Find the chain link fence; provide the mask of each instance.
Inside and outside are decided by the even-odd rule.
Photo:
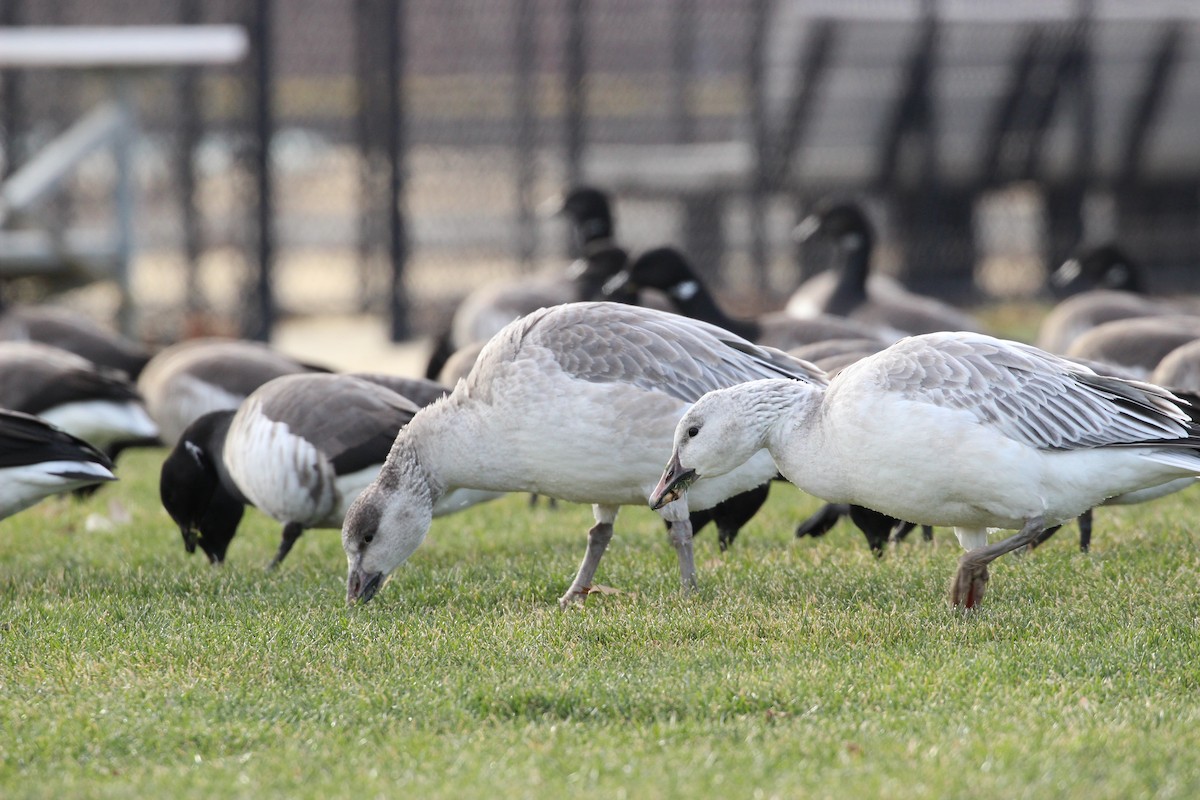
[[[563,268],[570,255],[564,224],[541,213],[545,203],[573,183],[588,181],[614,195],[619,236],[631,251],[670,243],[683,246],[736,312],[774,308],[829,256],[793,246],[788,232],[811,202],[829,193],[863,198],[883,233],[878,263],[922,289],[961,300],[1032,296],[1040,289],[1046,266],[1082,240],[1118,237],[1177,286],[1195,290],[1194,260],[1200,223],[1200,153],[1189,144],[1200,93],[1199,14],[1176,3],[1069,0],[988,4],[910,0],[354,0],[0,0],[0,24],[7,26],[237,24],[249,31],[252,53],[238,65],[147,70],[137,79],[136,246],[131,287],[137,334],[157,342],[213,331],[265,336],[274,320],[288,315],[399,314],[395,334],[421,336],[436,329],[467,290],[492,279]],[[111,91],[111,77],[98,70],[6,69],[0,75],[2,174],[10,174]],[[115,160],[103,152],[81,164],[65,189],[35,209],[8,219],[2,232],[45,230],[63,253],[68,237],[100,237],[111,223]],[[110,267],[84,256],[60,269],[25,270],[0,248],[7,295],[18,300],[90,282]],[[101,311],[116,309],[115,289],[104,280],[87,290]]]

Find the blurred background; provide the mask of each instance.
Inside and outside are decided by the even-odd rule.
[[[155,344],[210,332],[276,339],[290,324],[360,320],[381,340],[421,342],[438,330],[465,292],[490,280],[565,268],[572,246],[565,222],[544,213],[566,187],[585,182],[612,193],[619,239],[631,252],[668,243],[683,247],[733,310],[747,313],[781,307],[791,289],[827,264],[830,253],[792,243],[789,231],[817,199],[830,194],[864,201],[881,233],[877,265],[921,291],[967,305],[1039,298],[1049,269],[1081,243],[1117,240],[1149,270],[1152,291],[1163,294],[1200,289],[1200,3],[1187,0],[182,0],[0,0],[0,26],[9,31],[47,26],[234,25],[245,31],[246,52],[223,63],[37,66],[0,47],[0,275],[9,301],[61,296]],[[344,327],[317,327],[336,347],[355,347]],[[97,114],[110,106],[132,112],[107,128]]]

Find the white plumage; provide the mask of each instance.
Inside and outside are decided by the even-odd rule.
[[[824,376],[812,367],[779,351],[758,347],[720,328],[664,312],[612,303],[575,303],[544,309],[511,324],[489,342],[469,375],[447,399],[421,411],[398,437],[379,478],[350,509],[342,531],[349,564],[348,599],[368,600],[384,577],[410,556],[429,529],[431,506],[451,487],[470,487],[500,491],[529,491],[593,505],[597,524],[590,532],[587,556],[561,603],[566,604],[584,597],[611,534],[619,505],[643,504],[649,496],[657,463],[669,453],[671,428],[690,404],[711,389],[774,375],[823,384]],[[766,453],[722,477],[698,484],[690,499],[692,510],[710,507],[725,499],[761,485],[776,473]],[[695,580],[687,502],[663,509],[678,553],[681,579],[689,585]]]
[[[955,601],[972,606],[982,594],[990,560],[1027,543],[1047,526],[1069,520],[1106,500],[1200,474],[1200,435],[1191,406],[1160,387],[1098,375],[1088,368],[1022,344],[971,333],[940,333],[908,338],[841,371],[826,388],[785,381],[760,381],[707,395],[677,425],[673,458],[655,493],[656,500],[673,498],[694,476],[717,476],[767,447],[783,475],[804,490],[832,502],[852,502],[907,521],[955,527],[963,546],[974,551],[963,558],[955,588]],[[1018,528],[1022,533],[986,548],[988,528]]]

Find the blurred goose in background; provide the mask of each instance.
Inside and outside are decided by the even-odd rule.
[[[1050,276],[1049,285],[1056,295],[1064,298],[1049,312],[1040,325],[1036,343],[1040,348],[1059,354],[1067,353],[1078,338],[1099,325],[1121,319],[1182,313],[1166,302],[1145,296],[1146,286],[1141,268],[1116,244],[1105,244],[1084,250],[1064,263]]]
[[[369,602],[388,575],[410,557],[429,531],[432,508],[447,491],[460,486],[496,491],[537,492],[568,501],[592,504],[596,523],[589,532],[585,558],[560,604],[565,607],[585,599],[612,533],[619,506],[645,503],[653,486],[654,464],[669,453],[671,429],[687,407],[708,390],[768,376],[824,384],[824,376],[807,364],[775,350],[760,347],[712,325],[665,312],[615,303],[573,303],[540,310],[509,325],[487,344],[468,377],[445,400],[420,411],[400,434],[377,480],[362,493],[347,514],[342,534],[348,562],[347,601]],[[760,487],[777,473],[765,451],[719,479],[697,483],[689,502],[666,505],[659,512],[668,522],[684,586],[696,584],[689,510],[703,510],[735,495]]]
[[[76,354],[99,366],[123,371],[131,380],[135,381],[152,354],[142,345],[83,317],[77,312],[61,308],[40,306],[9,306],[0,313],[0,340],[29,341],[47,344]]]
[[[803,284],[787,303],[787,313],[802,318],[810,318],[819,314],[829,314],[849,318],[870,326],[890,341],[909,335],[948,330],[979,331],[979,324],[972,317],[943,302],[910,292],[895,281],[888,283],[870,281],[870,266],[875,240],[874,228],[858,204],[823,202],[796,229],[796,237],[804,241],[819,235],[832,239],[839,258],[830,289],[826,290],[818,284]]]
[[[448,330],[439,336],[425,372],[425,378],[438,379],[446,362],[455,351],[477,342],[485,342],[508,323],[540,308],[568,302],[599,299],[604,282],[625,267],[629,255],[616,243],[611,202],[605,192],[590,186],[581,186],[568,191],[556,212],[569,220],[581,255],[567,269],[565,274],[505,281],[485,285],[472,291],[462,300],[454,314]]]
[[[779,379],[757,381],[710,393],[693,405],[676,426],[672,456],[651,498],[654,508],[680,500],[695,481],[722,475],[768,449],[783,475],[804,490],[832,502],[851,502],[922,524],[952,526],[967,552],[961,559],[951,594],[954,604],[971,608],[980,602],[987,584],[989,563],[1007,552],[1029,545],[1047,527],[1073,518],[1111,498],[1131,494],[1200,475],[1200,426],[1195,408],[1158,386],[1098,375],[1086,367],[1023,344],[970,333],[939,333],[907,338],[841,371],[827,387]],[[1019,529],[1018,533],[989,546],[990,528]]]
[[[1136,317],[1117,320],[1098,325],[1080,336],[1068,347],[1065,354],[1068,358],[1099,362],[1121,368],[1140,379],[1148,378],[1162,360],[1174,350],[1200,337],[1200,317],[1182,315]]]
[[[1162,358],[1150,376],[1151,383],[1169,387],[1176,392],[1200,393],[1200,338],[1177,347]]]
[[[758,344],[784,350],[836,338],[878,339],[873,328],[842,317],[818,315],[808,319],[800,319],[781,312],[769,313],[754,319],[736,319],[729,316],[721,309],[684,254],[674,247],[662,247],[647,251],[609,281],[603,290],[609,299],[619,300],[623,296],[636,296],[639,291],[649,288],[665,294],[678,313],[719,326]]]
[[[189,340],[167,347],[152,357],[139,377],[137,384],[148,411],[158,425],[163,444],[173,447],[185,428],[202,415],[215,410],[234,409],[253,391],[268,381],[285,375],[327,370],[304,364],[262,343],[242,340],[206,338]]]
[[[0,518],[5,518],[33,505],[51,495],[80,489],[116,479],[111,460],[92,445],[59,429],[42,419],[14,411],[0,410]]]
[[[139,394],[124,372],[98,366],[78,355],[52,346],[34,342],[0,341],[0,407],[36,415],[103,451],[112,459],[125,447],[158,444],[158,429],[146,410]]]
[[[164,508],[180,528],[188,553],[198,545],[213,563],[222,563],[248,503],[284,523],[279,549],[270,566],[281,563],[305,529],[340,527],[347,506],[376,475],[398,431],[420,407],[370,377],[309,373],[283,376],[265,383],[249,395],[236,411],[227,409],[204,414],[189,425],[163,463],[160,478],[160,495]],[[496,495],[449,496],[438,511],[447,513]]]

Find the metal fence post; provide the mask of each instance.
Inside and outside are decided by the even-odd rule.
[[[387,141],[389,157],[389,236],[392,267],[390,300],[391,338],[393,342],[405,340],[410,336],[409,305],[404,275],[409,253],[403,196],[405,188],[408,134],[403,106],[406,53],[407,5],[400,0],[387,0],[387,80],[388,90],[387,113]]]

